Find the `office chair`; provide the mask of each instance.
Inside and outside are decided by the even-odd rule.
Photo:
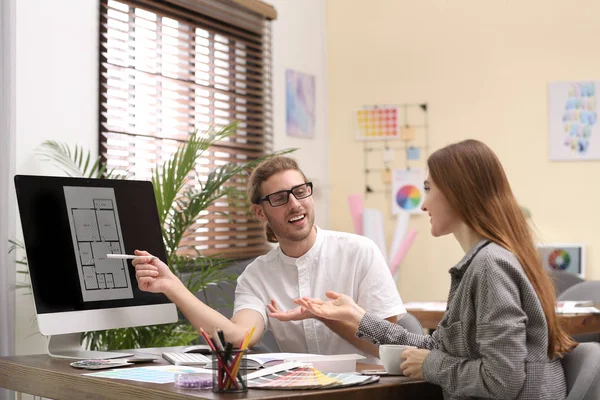
[[[567,400],[595,400],[600,399],[600,343],[580,343],[577,347],[563,357],[562,362],[564,370],[568,393]]]
[[[397,323],[408,331],[417,334],[424,335],[424,331],[420,323],[417,318],[413,315],[407,312],[406,314],[402,315],[399,319]]]
[[[553,281],[555,286],[556,292],[556,296],[558,296],[566,290],[571,287],[579,283],[584,282],[584,280],[578,276],[574,274],[560,270],[553,270],[548,273]]]

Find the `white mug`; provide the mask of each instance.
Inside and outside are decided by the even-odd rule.
[[[402,373],[400,365],[404,360],[402,358],[402,354],[406,348],[415,348],[417,347],[405,345],[380,345],[379,348],[379,355],[382,362],[387,373],[391,375],[401,375]]]

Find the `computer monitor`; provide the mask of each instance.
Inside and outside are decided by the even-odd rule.
[[[581,243],[551,243],[549,244],[538,244],[537,248],[544,268],[550,271],[557,270],[567,272],[577,276],[585,280],[585,246]]]
[[[166,256],[152,183],[148,181],[96,179],[17,175],[14,180],[38,325],[41,334],[49,336],[48,352],[51,356],[82,359],[122,357],[127,354],[83,351],[81,344],[81,332],[177,322],[178,317],[176,307],[162,294],[143,292],[138,288],[131,260],[108,259],[107,254],[133,254],[135,249],[144,249],[166,262]]]

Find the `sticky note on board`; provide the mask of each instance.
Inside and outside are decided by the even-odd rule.
[[[387,185],[391,184],[392,178],[392,173],[391,169],[387,168],[381,172],[381,175],[382,183]]]
[[[386,162],[392,162],[394,159],[394,151],[392,148],[386,147],[383,152],[383,161]]]
[[[405,125],[401,127],[400,134],[401,140],[410,141],[414,140],[415,138],[415,132],[414,128],[408,125]]]
[[[407,150],[407,159],[410,160],[418,160],[420,157],[420,149],[417,147],[408,147]]]

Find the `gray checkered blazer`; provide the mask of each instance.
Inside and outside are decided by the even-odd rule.
[[[410,333],[399,326],[366,314],[361,321],[356,336],[378,344],[400,344],[411,345],[431,350],[423,364],[422,369],[424,380],[442,386],[445,399],[489,398],[502,399],[565,399],[566,387],[563,368],[559,359],[550,360],[547,355],[548,341],[547,325],[541,304],[521,265],[513,254],[499,245],[482,240],[455,266],[450,269],[451,281],[447,310],[436,331],[431,335],[421,335]]]

